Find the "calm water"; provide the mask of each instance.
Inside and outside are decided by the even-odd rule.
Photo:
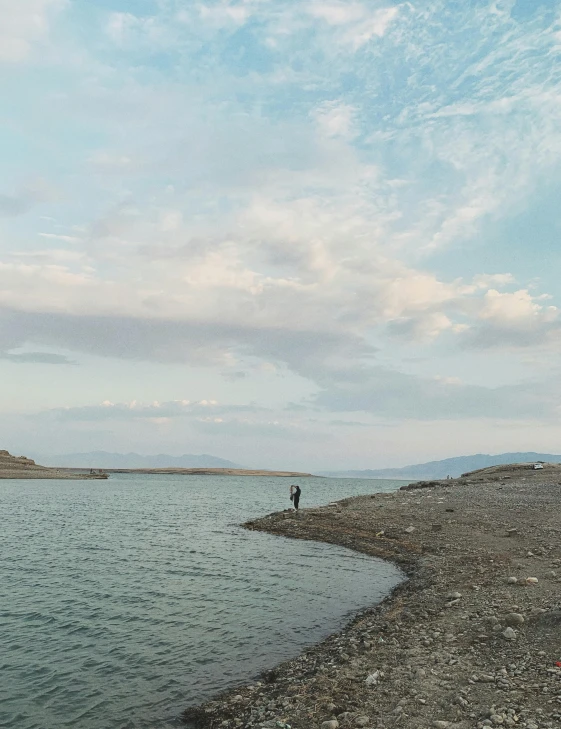
[[[0,481],[1,528],[0,539],[0,726],[12,729],[94,729],[157,728],[177,726],[180,711],[226,687],[248,679],[324,637],[343,624],[351,612],[379,601],[400,580],[400,573],[389,564],[339,548],[244,531],[236,525],[245,519],[288,507],[288,481],[271,478],[201,477],[116,475],[106,482],[54,481]],[[396,489],[402,482],[322,479],[302,479],[302,507],[321,504],[355,494]]]

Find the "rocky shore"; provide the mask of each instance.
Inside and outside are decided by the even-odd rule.
[[[537,729],[561,726],[561,465],[545,464],[543,470],[533,471],[527,465],[495,467],[452,480],[417,484],[399,492],[348,499],[322,508],[277,513],[249,523],[245,527],[293,538],[324,541],[397,562],[408,578],[381,604],[358,615],[346,629],[269,672],[250,685],[233,690],[202,706],[186,709],[184,720],[196,729],[361,729],[429,729],[466,729],[498,726]]]

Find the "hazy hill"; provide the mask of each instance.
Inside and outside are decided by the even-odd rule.
[[[72,468],[117,469],[158,468],[240,468],[240,466],[230,461],[206,454],[199,455],[187,454],[180,456],[173,456],[164,454],[150,455],[142,455],[135,453],[124,454],[101,451],[93,451],[93,452],[58,455],[37,455],[36,459],[45,465]]]
[[[561,463],[561,455],[557,455],[529,452],[518,452],[493,455],[480,454],[456,457],[398,468],[373,470],[356,470],[336,472],[324,472],[320,475],[326,476],[356,478],[420,480],[425,479],[439,479],[448,476],[457,477],[466,472],[497,465],[516,463],[525,463],[541,461],[556,463]]]

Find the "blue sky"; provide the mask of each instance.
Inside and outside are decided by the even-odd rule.
[[[480,451],[560,450],[560,352],[561,34],[561,6],[558,2],[514,1],[338,2],[275,0],[0,0],[0,312],[1,442],[15,453],[102,450],[150,452],[210,452],[247,465],[318,469],[380,467]]]

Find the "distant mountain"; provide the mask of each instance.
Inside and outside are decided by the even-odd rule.
[[[337,477],[375,479],[398,479],[409,480],[442,479],[449,475],[453,477],[457,477],[467,472],[496,465],[543,461],[548,462],[561,463],[561,455],[557,455],[529,452],[517,452],[494,455],[480,454],[452,458],[399,468],[372,470],[358,470],[335,472],[323,472],[318,475]]]
[[[95,451],[86,453],[76,453],[61,455],[51,455],[37,454],[34,459],[43,465],[73,468],[93,468],[97,469],[132,468],[242,468],[239,465],[230,461],[206,454],[199,455],[187,454],[180,456],[173,456],[164,454],[152,455],[142,455],[135,453],[124,454],[101,451]]]

